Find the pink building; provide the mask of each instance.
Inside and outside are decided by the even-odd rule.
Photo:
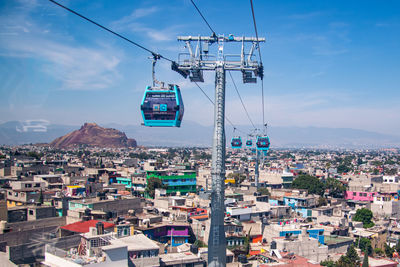
[[[360,192],[350,191],[346,191],[345,194],[345,199],[348,200],[365,201],[373,201],[373,197],[378,193],[374,192]]]

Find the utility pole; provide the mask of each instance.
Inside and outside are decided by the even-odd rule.
[[[179,54],[178,63],[172,63],[171,68],[184,76],[188,76],[192,82],[204,82],[203,73],[204,70],[215,71],[215,92],[214,115],[214,126],[212,156],[212,167],[211,171],[212,181],[211,206],[211,220],[208,244],[208,266],[215,267],[219,267],[226,266],[226,241],[224,227],[225,205],[224,206],[225,154],[226,147],[225,126],[225,86],[226,82],[225,77],[226,71],[242,71],[243,83],[256,83],[256,76],[263,78],[263,66],[255,60],[253,60],[253,51],[259,47],[259,42],[265,42],[265,38],[243,37],[236,37],[232,35],[226,37],[223,35],[214,36],[179,36],[178,41],[184,41],[189,52]],[[224,55],[224,43],[237,42],[241,43],[241,53],[234,55]],[[217,53],[213,55],[210,52],[209,48],[214,43],[218,44]],[[245,53],[245,44],[251,43],[250,51]],[[196,46],[195,51],[192,47],[192,42],[196,42]]]

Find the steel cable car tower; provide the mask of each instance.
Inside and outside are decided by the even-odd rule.
[[[213,137],[212,160],[212,184],[211,207],[211,221],[208,245],[208,262],[209,266],[226,266],[226,243],[224,227],[224,216],[225,212],[224,201],[225,157],[226,142],[225,133],[225,96],[226,70],[231,71],[242,71],[243,83],[256,83],[258,75],[263,81],[263,68],[261,60],[261,55],[259,47],[259,42],[265,42],[265,38],[259,38],[256,27],[252,0],[250,0],[251,4],[256,35],[256,37],[234,37],[232,34],[227,37],[222,35],[217,36],[192,0],[191,1],[207,24],[210,29],[213,33],[212,36],[200,36],[196,37],[188,36],[178,37],[178,41],[184,41],[190,53],[179,54],[187,56],[182,60],[179,59],[178,63],[172,60],[152,51],[141,45],[80,14],[73,10],[53,0],[49,1],[128,42],[152,54],[155,60],[162,58],[171,62],[171,69],[181,74],[185,79],[188,75],[192,82],[204,82],[203,75],[203,70],[215,71],[214,133]],[[224,55],[224,42],[242,42],[241,54],[235,55]],[[218,43],[218,49],[217,56],[209,56],[209,45]],[[260,62],[252,59],[255,48],[259,50]],[[249,53],[245,54],[245,43],[252,43]],[[192,41],[197,41],[197,46],[194,54],[191,45]],[[264,96],[262,93],[263,113],[263,124],[264,122]],[[235,58],[240,58],[240,60],[232,60]],[[155,77],[153,76],[154,85],[155,83]]]
[[[217,267],[226,266],[226,243],[224,227],[224,217],[225,213],[224,198],[225,162],[226,139],[225,136],[225,96],[226,70],[233,71],[242,71],[243,83],[256,83],[256,76],[263,78],[263,68],[262,64],[252,58],[254,50],[258,48],[260,42],[265,42],[265,38],[243,37],[226,36],[213,34],[212,36],[179,36],[177,40],[185,42],[188,53],[183,53],[179,55],[178,64],[172,64],[172,69],[181,73],[188,73],[189,77],[192,82],[204,82],[203,71],[215,71],[215,94],[214,117],[214,125],[212,155],[212,167],[211,171],[212,181],[211,206],[211,222],[208,243],[208,266]],[[224,55],[224,43],[241,42],[241,53],[236,55]],[[218,44],[217,56],[209,55],[209,46],[215,43]],[[246,55],[244,51],[246,42],[251,44],[250,50]],[[192,48],[192,42],[197,42],[195,52]]]

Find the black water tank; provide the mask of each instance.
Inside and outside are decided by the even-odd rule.
[[[192,252],[194,254],[198,254],[198,246],[193,244],[190,246],[190,252]]]
[[[271,244],[271,249],[277,249],[277,245],[276,241],[272,241]]]
[[[248,262],[247,259],[246,255],[242,254],[241,253],[238,257],[238,262],[243,263],[247,263]]]

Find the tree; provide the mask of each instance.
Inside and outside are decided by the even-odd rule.
[[[360,259],[355,249],[353,243],[348,249],[346,255],[354,265],[354,266],[359,264],[360,260]]]
[[[238,185],[242,183],[246,178],[246,176],[238,173],[230,173],[226,176],[229,178],[234,178],[235,180],[235,184]]]
[[[263,195],[270,195],[270,193],[268,189],[269,188],[263,187],[261,187],[257,189],[257,192],[261,193]]]
[[[202,241],[198,239],[194,242],[194,246],[195,244],[198,248],[203,247],[207,247],[207,245]]]
[[[308,193],[322,195],[324,192],[324,184],[316,177],[308,175],[302,174],[301,174],[294,180],[292,184],[292,188],[300,189],[304,189],[308,190]]]
[[[328,203],[327,199],[321,196],[320,196],[318,200],[317,205],[318,207],[322,206],[326,206]]]
[[[336,198],[342,198],[346,189],[346,188],[339,180],[332,178],[328,178],[325,183],[325,188],[329,190],[329,195]]]
[[[393,169],[390,169],[384,172],[388,175],[396,175],[398,171],[396,168],[391,168]]]
[[[147,179],[147,185],[145,190],[148,195],[152,198],[154,198],[155,194],[155,189],[158,188],[166,188],[167,186],[163,184],[161,180],[159,178],[153,177],[151,177]]]
[[[400,253],[400,241],[399,239],[395,247],[394,248],[396,252]]]
[[[343,164],[339,165],[337,168],[337,172],[340,173],[346,173],[350,171],[351,170],[350,167]]]
[[[396,249],[391,247],[385,243],[384,246],[384,251],[387,257],[391,258],[392,257],[395,250]]]
[[[334,261],[332,260],[327,260],[320,262],[320,265],[330,267],[334,267],[336,266]]]
[[[36,160],[40,160],[43,155],[44,154],[33,151],[31,151],[27,153],[27,156],[35,158]]]
[[[372,254],[372,250],[371,241],[367,238],[361,238],[359,241],[359,247],[362,251],[366,251],[368,256]]]
[[[354,267],[354,265],[351,261],[347,256],[342,255],[336,263],[335,266],[338,267]]]
[[[369,263],[367,250],[365,250],[363,262],[362,267],[369,267]]]
[[[363,222],[363,227],[366,228],[370,228],[374,226],[375,225],[372,221],[373,214],[372,211],[366,208],[362,208],[357,210],[355,216],[353,217],[353,221]]]
[[[380,248],[376,248],[373,250],[374,254],[374,255],[383,256],[385,254],[384,250],[383,250]]]
[[[244,243],[244,247],[246,255],[248,255],[250,252],[250,238],[251,226],[249,230],[249,231],[245,238]]]

